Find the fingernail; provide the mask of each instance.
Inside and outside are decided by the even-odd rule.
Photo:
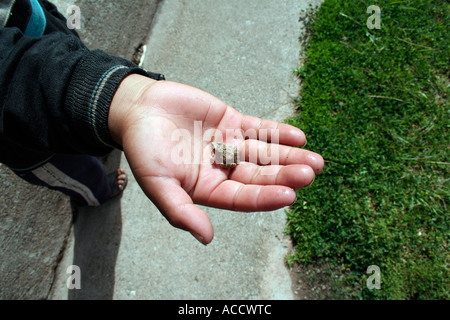
[[[296,136],[302,140],[304,140],[304,144],[300,145],[302,146],[306,146],[307,141],[306,136],[304,132],[298,129],[294,130],[290,130],[292,131],[290,133],[294,136]]]
[[[194,232],[191,232],[192,236],[193,236],[202,244],[206,246],[207,245],[204,241],[203,237]]]
[[[291,201],[290,205],[294,204],[297,199],[297,195],[294,189],[290,188],[290,189],[285,191],[285,194],[288,195],[292,198]]]

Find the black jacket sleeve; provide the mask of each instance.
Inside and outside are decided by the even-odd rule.
[[[161,75],[145,71],[127,60],[109,55],[102,51],[89,51],[76,35],[70,32],[49,32],[40,37],[26,37],[18,27],[2,27],[0,31],[0,161],[15,169],[26,169],[38,165],[56,153],[102,155],[119,146],[114,143],[110,136],[107,123],[109,107],[114,94],[122,80],[129,74],[136,73],[159,80],[165,79]]]

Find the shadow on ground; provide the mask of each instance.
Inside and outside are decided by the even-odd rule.
[[[77,207],[72,205],[72,209],[74,214],[74,223],[73,227],[74,239],[73,265],[78,266],[81,271],[81,278],[82,290],[68,290],[68,297],[70,300],[99,299],[113,299],[115,274],[115,267],[122,234],[122,222],[120,196],[119,196],[98,207]],[[101,159],[107,172],[113,172],[119,167],[121,153],[118,151],[114,151],[106,157]]]

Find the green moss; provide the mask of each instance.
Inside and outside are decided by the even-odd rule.
[[[352,298],[377,299],[450,299],[448,288],[448,247],[449,223],[447,206],[450,194],[448,186],[449,162],[449,106],[448,102],[449,82],[449,1],[435,0],[379,1],[326,0],[321,7],[305,25],[310,39],[305,43],[303,64],[295,72],[301,80],[300,96],[298,100],[298,116],[287,121],[303,129],[308,136],[308,148],[323,155],[326,162],[324,171],[311,186],[298,192],[298,199],[289,212],[287,230],[296,242],[296,252],[289,260],[306,263],[323,260],[351,271],[347,277],[347,285],[354,288]],[[367,277],[366,270],[369,265],[378,265],[381,270],[381,290],[366,288]],[[368,18],[367,7],[375,4],[381,8],[381,29],[368,29],[365,22]]]

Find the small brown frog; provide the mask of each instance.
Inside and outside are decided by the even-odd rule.
[[[223,168],[231,169],[236,167],[239,161],[239,155],[238,150],[235,146],[227,145],[221,142],[212,142],[212,150],[211,161],[216,164]]]

